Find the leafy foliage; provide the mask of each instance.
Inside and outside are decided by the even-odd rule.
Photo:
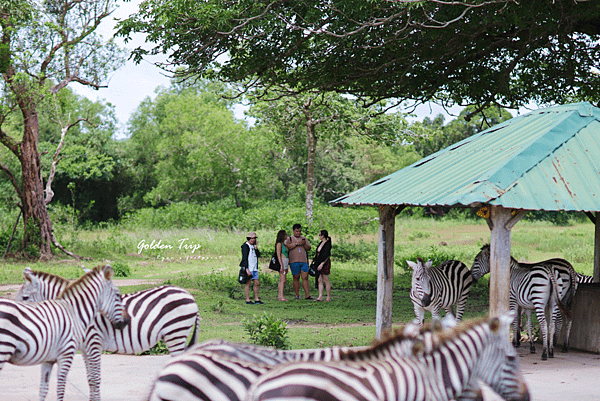
[[[600,48],[600,4],[570,0],[490,1],[375,1],[351,0],[324,2],[318,0],[258,2],[251,0],[211,0],[198,4],[182,0],[145,0],[138,12],[120,24],[120,35],[127,37],[135,32],[146,33],[153,48],[138,47],[133,54],[138,62],[147,54],[169,54],[169,67],[185,75],[206,76],[233,83],[243,83],[243,90],[267,91],[273,85],[286,85],[297,91],[319,89],[368,97],[368,101],[393,98],[402,101],[409,99],[420,101],[439,100],[447,104],[500,105],[513,108],[535,101],[541,103],[567,103],[575,99],[599,101],[600,77],[597,73]]]
[[[251,319],[244,320],[244,329],[250,336],[251,341],[256,344],[264,346],[270,346],[282,349],[290,349],[287,330],[287,324],[282,320],[276,317],[272,314],[267,314],[265,313],[261,316],[255,316]]]

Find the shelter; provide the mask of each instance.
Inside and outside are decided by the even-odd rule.
[[[511,229],[529,210],[564,211],[584,211],[596,225],[595,234],[594,281],[600,282],[600,224],[596,224],[600,215],[600,109],[587,102],[583,102],[541,109],[511,119],[467,138],[354,192],[334,200],[332,204],[354,206],[379,206],[378,287],[376,325],[378,338],[382,331],[391,329],[395,216],[406,206],[441,206],[478,208],[488,222],[491,232],[490,315],[496,315],[509,311],[509,300]]]

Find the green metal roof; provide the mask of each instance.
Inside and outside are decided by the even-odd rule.
[[[600,211],[600,109],[587,102],[582,102],[537,110],[506,121],[454,144],[411,165],[354,192],[334,200],[331,204],[350,205],[476,206],[487,204],[517,209],[540,210]]]

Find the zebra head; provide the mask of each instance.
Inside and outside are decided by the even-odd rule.
[[[501,316],[490,319],[488,323],[491,338],[488,345],[483,352],[476,370],[476,374],[479,379],[490,387],[505,400],[513,400],[526,401],[530,400],[529,392],[519,364],[519,357],[508,336],[510,325],[514,321],[515,313],[513,311]]]
[[[53,299],[70,283],[67,279],[48,273],[37,271],[33,271],[30,267],[26,267],[23,272],[23,275],[25,282],[16,294],[15,301],[41,302],[49,299]]]
[[[101,279],[101,290],[99,300],[99,312],[103,313],[106,316],[116,329],[121,330],[130,322],[130,317],[127,313],[123,304],[119,290],[112,280],[114,272],[110,265],[105,265],[99,268],[95,268],[84,276],[85,277],[89,275],[98,275]]]
[[[426,307],[430,305],[432,299],[429,270],[432,265],[432,261],[428,260],[425,264],[421,258],[417,258],[417,262],[406,261],[409,266],[413,269],[412,276],[412,287],[411,291],[420,301],[422,306]]]
[[[471,268],[471,275],[474,280],[478,280],[486,274],[490,272],[490,246],[491,245],[487,244],[482,247],[480,251],[476,256],[474,260],[473,264]]]

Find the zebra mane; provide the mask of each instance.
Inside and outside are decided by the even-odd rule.
[[[69,280],[57,275],[46,272],[40,271],[31,271],[31,273],[29,273],[35,276],[39,277],[43,280],[41,281],[50,282],[57,282],[66,285],[68,285],[70,281]]]
[[[491,253],[490,246],[489,242],[488,244],[484,244],[481,248],[481,251],[488,251],[486,252]],[[510,254],[511,262],[518,263],[518,261],[511,255]]]
[[[425,351],[425,353],[435,352],[447,343],[476,326],[490,322],[487,318],[481,318],[462,322],[455,327],[442,330],[440,322],[435,322],[426,324],[419,330],[419,334],[422,335],[429,332],[433,334],[433,337],[429,347]],[[355,360],[367,359],[380,355],[390,348],[392,348],[398,343],[404,341],[417,341],[422,342],[419,338],[412,335],[406,335],[403,329],[398,329],[391,333],[386,333],[382,339],[378,341],[376,340],[371,347],[361,350],[349,350],[344,353],[342,359]],[[496,330],[498,323],[489,323],[492,331]]]
[[[72,289],[84,284],[91,280],[91,276],[92,277],[102,272],[105,266],[97,266],[79,278],[71,282],[65,287],[61,290],[56,299],[62,299],[66,293],[71,291]]]

